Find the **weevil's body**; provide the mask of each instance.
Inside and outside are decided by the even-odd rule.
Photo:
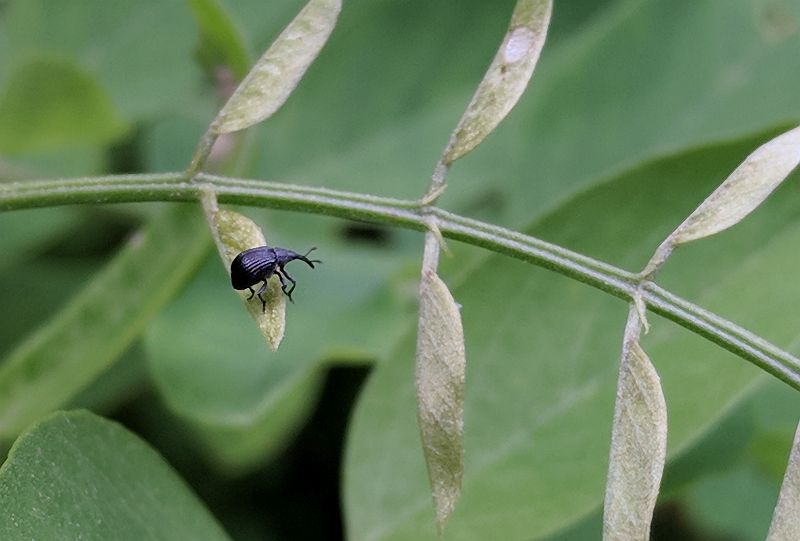
[[[264,282],[257,293],[259,299],[262,303],[262,310],[265,311],[266,302],[263,295],[266,290],[268,279],[274,274],[278,276],[282,285],[282,290],[292,302],[292,293],[296,286],[296,282],[286,271],[284,267],[287,263],[297,259],[303,261],[313,268],[315,263],[320,263],[320,260],[311,260],[306,257],[315,247],[304,255],[283,248],[263,246],[246,250],[237,255],[231,264],[231,282],[234,289],[239,290],[249,289],[251,294],[248,300],[252,298],[256,293],[252,287],[260,282]],[[286,281],[292,282],[290,287]]]

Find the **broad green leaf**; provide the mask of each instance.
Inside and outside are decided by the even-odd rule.
[[[0,95],[0,154],[14,154],[25,152],[51,150],[66,147],[76,147],[108,144],[124,134],[127,126],[107,94],[91,76],[74,63],[51,58],[40,58],[20,66],[10,74]]]
[[[424,269],[420,285],[420,310],[417,338],[416,365],[417,414],[437,518],[437,525],[441,531],[447,519],[454,509],[460,495],[463,475],[464,457],[463,437],[464,423],[464,392],[466,360],[464,346],[464,336],[458,307],[446,285],[434,271]]]
[[[769,380],[755,393],[750,406],[756,427],[756,431],[751,443],[750,454],[758,469],[775,482],[776,491],[785,475],[787,458],[791,449],[797,426],[797,411],[800,411],[800,393],[774,380]],[[798,349],[793,347],[794,352]]]
[[[21,212],[0,212],[0,252],[5,254],[0,265],[0,284],[13,284],[13,287],[0,288],[0,304],[5,312],[15,317],[5,317],[0,327],[0,360],[19,343],[21,339],[35,330],[62,308],[71,297],[86,286],[87,279],[114,253],[114,249],[135,226],[138,221],[123,217],[108,207],[89,207],[84,206],[34,209]]]
[[[797,425],[796,415],[800,405],[800,393],[773,378],[764,378],[756,390],[724,423],[736,431],[744,424],[749,434],[742,447],[738,434],[732,438],[730,429],[716,436],[718,443],[706,451],[703,461],[716,466],[690,485],[680,495],[680,505],[688,511],[688,520],[709,536],[724,538],[735,537],[744,541],[763,541],[770,525]],[[669,484],[670,470],[665,473],[665,483]],[[675,462],[683,462],[683,456]]]
[[[204,193],[203,204],[207,219],[221,259],[226,269],[230,273],[231,264],[237,255],[245,250],[268,245],[260,227],[244,215],[231,211],[218,209],[213,190],[209,190]],[[236,292],[242,301],[272,350],[277,351],[285,333],[286,301],[279,278],[276,274],[267,281],[267,287],[264,293],[249,294],[248,290]],[[263,294],[263,306],[261,299]]]
[[[800,427],[798,427],[794,440],[785,475],[771,525],[767,537],[767,541],[790,541],[800,538]]]
[[[36,332],[26,338],[9,353],[0,367],[0,436],[7,438],[14,436],[40,416],[64,404],[114,362],[150,320],[186,281],[208,249],[209,238],[199,219],[199,212],[188,206],[168,210],[131,238],[118,255],[57,313]]]
[[[667,409],[658,374],[640,344],[640,317],[635,306],[631,304],[623,341],[623,349],[618,382],[611,437],[611,447],[605,496],[603,539],[625,541],[640,540],[645,541],[650,538],[650,528],[665,462],[667,439]]]
[[[800,163],[800,126],[772,139],[758,148],[743,161],[730,175],[659,247],[644,272],[648,274],[659,268],[676,246],[715,234],[736,224],[758,207]]]
[[[488,538],[534,538],[553,533],[599,507],[603,498],[616,379],[617,339],[624,320],[623,303],[564,277],[494,255],[471,271],[467,280],[452,291],[462,305],[461,314],[470,357],[465,395],[465,475],[459,505],[449,520],[443,539]],[[416,431],[412,372],[413,335],[409,334],[387,360],[378,364],[354,413],[345,462],[345,506],[348,532],[353,540],[434,539],[422,451],[410,445]],[[647,259],[655,238],[662,238],[703,192],[707,193],[715,176],[730,170],[758,142],[751,140],[681,154],[646,165],[581,194],[526,231],[627,268],[639,268]],[[699,250],[687,245],[661,279],[668,288],[757,332],[780,346],[799,337],[795,321],[785,317],[799,302],[794,274],[781,271],[799,265],[800,224],[796,223],[800,202],[790,197],[772,197],[763,211],[738,227],[737,236],[720,235]],[[668,457],[674,456],[698,437],[753,386],[760,372],[749,364],[694,335],[656,319],[642,344],[658,368],[670,416]]]
[[[310,0],[297,16],[256,63],[222,109],[212,124],[214,134],[221,134],[242,130],[271,116],[287,99],[325,44],[336,23],[341,6],[341,0]]]
[[[762,393],[766,383],[772,381],[783,390],[794,391],[783,383],[763,377],[756,390],[734,407],[730,413],[706,432],[684,452],[674,458],[665,470],[660,495],[661,501],[669,502],[681,498],[692,485],[703,478],[729,471],[737,467],[746,455],[756,432],[751,403],[754,395]],[[785,467],[785,457],[783,455],[781,467]]]
[[[250,61],[243,37],[221,0],[189,0],[188,4],[196,20],[201,32],[200,41],[197,48],[197,53],[207,70],[211,72],[216,68],[223,67],[229,68],[236,80],[241,80],[246,75],[250,65]]]
[[[598,538],[598,534],[602,529],[602,512],[597,512],[572,525],[568,528],[561,531],[551,536],[540,538],[544,541],[596,541]]]
[[[63,307],[68,299],[81,290],[85,285],[86,278],[100,265],[101,261],[85,260],[72,260],[66,261],[55,258],[37,258],[0,270],[0,283],[14,284],[14,288],[3,288],[1,300],[4,312],[16,315],[4,319],[0,331],[0,359],[5,358],[9,352],[18,346],[21,338],[38,330],[42,323]],[[53,268],[57,265],[59,272],[53,274]]]
[[[752,463],[740,462],[734,467],[699,480],[682,497],[681,506],[686,512],[686,520],[709,539],[734,539],[744,541],[763,541],[766,536],[778,491],[778,486],[756,469]]]
[[[318,400],[324,381],[324,370],[320,369],[299,371],[300,379],[281,382],[281,386],[271,391],[270,400],[260,415],[251,422],[233,423],[217,423],[199,422],[189,416],[183,417],[194,430],[194,436],[200,443],[205,451],[214,461],[217,468],[227,475],[241,475],[251,472],[254,467],[276,457],[285,450],[299,430],[307,420]]]
[[[509,196],[510,216],[518,223],[529,218],[529,207],[549,208],[575,189],[625,170],[632,165],[706,144],[732,140],[781,125],[798,122],[792,96],[800,90],[800,76],[787,78],[786,65],[791,65],[800,41],[800,32],[772,36],[769,29],[770,6],[743,0],[694,2],[683,11],[670,4],[637,0],[617,2],[599,16],[577,38],[557,50],[550,47],[537,68],[536,81],[514,114],[503,125],[504,140],[498,137],[486,142],[481,155],[495,155],[495,160],[487,158],[471,173],[485,179],[511,175],[515,180]],[[800,21],[800,4],[786,3],[786,19]],[[764,88],[779,88],[768,100],[762,100]],[[503,156],[504,172],[498,173],[496,156]],[[719,47],[703,47],[711,39]],[[518,197],[519,193],[536,194],[531,197]],[[517,152],[526,159],[511,159]]]
[[[544,44],[552,10],[552,0],[518,0],[512,16],[509,28],[497,53],[455,130],[441,158],[443,164],[448,165],[472,150],[492,132],[518,101],[527,86],[535,67]]]
[[[33,426],[16,441],[0,471],[0,504],[3,510],[0,520],[0,538],[9,541],[34,539],[139,540],[186,539],[216,541],[229,539],[215,519],[169,465],[147,444],[121,426],[85,411],[56,412]]]
[[[88,78],[95,93],[99,92],[111,105],[112,110],[122,121],[127,134],[141,134],[128,129],[135,123],[143,120],[150,122],[160,114],[186,114],[205,119],[218,108],[214,96],[198,96],[203,74],[192,57],[192,49],[197,37],[197,30],[185,2],[152,0],[129,2],[118,0],[87,0],[79,2],[50,2],[46,0],[10,0],[5,2],[0,19],[0,93],[11,90],[10,77],[23,66],[37,59],[51,59],[74,70],[83,78]],[[74,138],[62,138],[59,147],[52,138],[46,150],[16,154],[9,160],[12,168],[24,171],[24,177],[66,177],[108,173],[110,139],[99,139],[90,131],[81,134],[82,129],[96,127],[98,116],[90,115],[79,118],[78,128],[73,128]],[[80,93],[63,94],[69,89],[50,86],[48,94],[62,93],[53,105],[85,102]],[[33,127],[23,116],[20,124],[3,125],[0,131],[26,133]],[[130,172],[131,164],[119,164],[112,153],[111,160],[118,169]],[[201,124],[191,137],[195,139],[203,131]],[[74,143],[93,140],[91,147]],[[184,165],[192,150],[183,157]],[[168,28],[168,31],[153,31],[158,28]]]
[[[166,112],[193,110],[197,100],[192,96],[201,82],[202,72],[192,58],[192,52],[197,36],[197,28],[185,1],[140,0],[133,2],[122,0],[84,0],[80,2],[51,2],[47,0],[8,0],[0,18],[0,34],[6,38],[7,53],[0,65],[0,81],[8,82],[6,70],[19,65],[33,57],[54,56],[76,64],[100,85],[127,122],[151,118]]]
[[[632,1],[599,3],[575,0],[555,6],[545,52],[537,65],[535,80],[499,130],[482,143],[482,151],[465,156],[448,178],[460,188],[442,196],[442,204],[449,209],[519,228],[572,193],[642,161],[703,144],[732,139],[796,120],[800,73],[785,68],[794,64],[800,41],[800,32],[767,42],[760,29],[766,6],[754,7],[750,0],[700,0],[679,11],[662,2]],[[388,4],[366,0],[348,1],[322,59],[309,71],[289,102],[258,131],[263,136],[257,178],[304,180],[361,192],[366,185],[379,194],[416,198],[426,189],[431,168],[474,86],[483,75],[508,24],[509,3],[463,1],[455,11],[446,3],[414,1]],[[243,25],[272,32],[271,5],[264,4],[264,17],[253,17],[237,3],[234,8]],[[699,37],[721,45],[697,54]],[[355,84],[342,84],[344,74],[362,74]],[[799,21],[800,5],[785,4]],[[776,88],[769,100],[763,99],[763,88]],[[464,41],[464,29],[469,28],[469,42]],[[575,27],[573,20],[583,17],[581,26]]]
[[[78,215],[73,209],[65,208],[52,208],[50,209],[37,209],[22,213],[0,213],[0,229],[3,233],[0,237],[0,253],[4,254],[0,262],[0,269],[4,269],[19,261],[23,261],[31,256],[38,250],[43,249],[46,244],[53,241],[59,234],[74,225],[77,220]]]
[[[143,127],[142,153],[146,162],[143,167],[147,171],[177,171],[185,168],[187,159],[191,156],[195,149],[198,135],[202,133],[205,126],[203,122],[196,118],[175,114],[166,117],[157,122]],[[205,113],[206,118],[214,115],[217,104],[212,104]]]
[[[27,153],[7,158],[7,167],[0,166],[0,176],[2,180],[17,181],[29,178],[62,178],[84,176],[95,174],[100,174],[106,171],[107,163],[106,156],[101,148],[93,147],[86,147],[82,148],[63,148],[51,151]]]
[[[66,409],[84,408],[99,414],[113,412],[139,395],[149,384],[146,361],[143,348],[140,342],[136,342],[111,366],[89,385],[77,394],[68,404]]]

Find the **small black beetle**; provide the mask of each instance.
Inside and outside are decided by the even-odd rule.
[[[274,273],[278,276],[282,285],[282,290],[293,303],[292,295],[297,283],[286,271],[284,265],[296,259],[306,262],[313,269],[315,263],[322,263],[318,260],[308,260],[307,255],[317,247],[311,248],[304,256],[287,249],[275,247],[263,246],[249,249],[239,253],[231,263],[231,282],[234,289],[239,290],[249,289],[251,294],[247,300],[251,300],[256,293],[252,286],[263,281],[262,285],[257,294],[262,303],[262,311],[265,312],[266,302],[263,295],[267,287],[267,281]],[[291,282],[290,288],[285,279]]]

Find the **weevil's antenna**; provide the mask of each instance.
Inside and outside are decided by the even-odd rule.
[[[322,263],[322,261],[320,260],[308,260],[307,257],[311,252],[317,249],[317,247],[313,246],[302,257],[311,263]]]

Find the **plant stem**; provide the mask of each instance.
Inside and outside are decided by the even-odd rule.
[[[204,165],[217,139],[216,128],[216,123],[212,123],[212,124],[200,140],[187,170],[186,175],[189,178],[194,177]]]
[[[202,185],[212,186],[220,203],[238,204],[327,215],[348,219],[367,220],[427,232],[426,214],[435,216],[443,236],[507,255],[554,271],[631,302],[641,283],[638,275],[530,236],[430,207],[423,209],[418,202],[298,185],[223,177],[200,173],[191,182],[186,173],[166,173],[153,175],[129,175],[34,181],[0,184],[0,211],[83,203],[108,203],[154,201],[200,201]],[[651,282],[645,282],[640,290],[648,309],[710,340],[800,390],[800,360],[748,331],[669,292]]]

